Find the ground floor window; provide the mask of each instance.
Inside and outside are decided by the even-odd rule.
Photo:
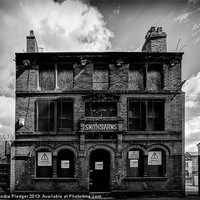
[[[135,177],[142,177],[144,173],[144,163],[143,152],[141,150],[137,149],[131,149],[133,150],[129,150],[127,156],[127,171],[128,176]]]
[[[166,173],[166,152],[161,149],[154,149],[148,152],[148,155],[144,155],[144,153],[142,150],[138,149],[132,149],[127,152],[127,176],[132,177],[164,177]]]
[[[159,149],[155,149],[148,152],[148,162],[147,175],[150,177],[163,177],[165,173],[165,171],[166,161],[165,163],[166,157],[165,152]]]
[[[43,149],[45,150],[41,150],[36,153],[36,177],[39,178],[48,178],[59,177],[70,177],[70,178],[74,177],[74,154],[72,151],[65,149],[59,151],[57,156],[53,157],[51,152],[48,150]]]
[[[37,152],[37,156],[36,171],[36,177],[52,177],[53,173],[52,160],[52,154],[51,152],[46,150],[42,150],[42,151]]]
[[[74,155],[72,151],[64,149],[66,150],[62,150],[58,153],[57,160],[57,176],[60,177],[74,177]]]

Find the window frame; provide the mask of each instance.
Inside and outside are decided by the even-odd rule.
[[[57,178],[74,178],[75,174],[75,157],[74,152],[69,149],[62,149],[58,152],[57,157],[56,170]],[[61,166],[62,164],[61,163],[62,159],[68,159],[69,161],[69,168],[67,169],[62,169]],[[66,151],[69,155],[66,154],[64,155],[63,156],[63,152],[66,153]],[[67,174],[66,172],[67,170]]]
[[[36,156],[35,163],[36,164],[35,175],[36,178],[53,178],[53,152],[45,148],[43,149],[41,149],[36,152]],[[42,153],[43,152],[47,152],[51,153],[51,160],[52,158],[51,162],[51,166],[38,166],[38,153]],[[43,167],[43,172],[45,168],[46,170],[44,171],[47,171],[48,168],[48,173],[52,174],[49,176],[42,176],[40,175],[41,171],[40,171]]]
[[[131,63],[131,66],[130,64],[128,71],[136,69],[136,71],[141,71],[141,72],[143,75],[143,81],[142,79],[143,89],[141,90],[153,91],[155,90],[148,90],[148,76],[149,70],[150,72],[152,68],[157,68],[154,66],[159,65],[161,66],[158,71],[161,73],[161,83],[160,81],[161,88],[158,90],[164,90],[164,63],[162,62],[133,62],[135,63]],[[130,81],[128,77],[128,88],[130,88],[129,85]],[[130,90],[132,90],[131,88]]]
[[[166,153],[163,149],[157,148],[153,148],[155,149],[150,149],[152,150],[148,151],[148,153],[151,152],[160,151],[161,153],[162,158],[161,159],[161,163],[162,161],[161,165],[148,165],[148,156],[147,159],[147,177],[152,177],[150,178],[157,177],[165,177],[166,175],[166,171],[167,157]],[[157,168],[157,173],[161,173],[160,174],[159,176],[149,176],[149,175],[151,168],[155,168],[153,169]],[[153,166],[155,167],[152,167]]]
[[[113,117],[117,117],[118,115],[118,102],[114,101],[93,101],[95,102],[89,101],[85,101],[85,117]],[[109,104],[111,108],[111,105],[114,110],[113,112],[115,113],[112,115],[110,115],[110,110],[108,115],[105,115],[103,116],[101,112],[101,115],[97,115],[95,116],[93,113],[91,114],[90,115],[87,109],[89,106],[92,110],[91,109],[91,113],[94,107],[98,108],[98,104],[101,105],[101,103],[104,104]],[[100,105],[99,108],[101,108]]]
[[[137,148],[133,148],[129,150],[128,150],[126,154],[127,172],[126,175],[128,177],[138,178],[136,177],[144,177],[144,170],[145,160],[144,162],[145,158],[144,153],[141,149]],[[130,161],[133,160],[138,160],[138,167],[135,168],[139,168],[136,170],[138,171],[134,173],[136,174],[137,172],[139,174],[134,176],[131,174],[134,174],[133,170],[135,169],[131,169],[130,165]],[[139,158],[137,159],[129,159],[129,151],[139,151]]]
[[[101,66],[94,65],[93,67],[92,74],[92,89],[95,90],[99,91],[102,90],[108,90],[110,87],[110,70],[108,66],[103,66],[99,65]],[[95,70],[105,70],[107,72],[106,75],[107,82],[98,81],[94,81],[95,79],[94,80],[95,74]],[[105,89],[97,89],[99,86],[96,88],[95,84],[96,85],[100,85],[98,84],[103,84],[102,88],[103,87],[107,88]]]
[[[74,130],[74,98],[57,98],[59,99],[53,98],[37,98],[35,101],[35,106],[36,110],[35,119],[35,131],[38,132],[58,132],[63,130],[67,130],[72,131]],[[53,102],[54,108],[54,115],[53,122],[54,126],[53,131],[51,130],[47,130],[43,131],[39,130],[39,103],[40,101],[44,101]],[[71,128],[58,128],[57,123],[58,125],[58,104],[59,100],[62,104],[63,100],[65,102],[71,102],[73,107],[72,109],[72,113],[71,122],[72,123]]]
[[[57,89],[57,65],[54,63],[42,63],[39,65],[38,72],[38,76],[39,74],[38,81],[39,87],[41,91],[52,91],[56,89]],[[48,89],[44,88],[42,84],[42,76],[41,74],[44,69],[46,70],[44,71],[49,71],[49,67],[51,69],[52,67],[53,71],[52,69],[53,73],[53,84],[52,88]]]
[[[128,97],[127,100],[127,127],[128,131],[134,132],[141,131],[139,132],[146,131],[144,132],[150,131],[165,131],[165,112],[166,98],[160,97],[133,97],[135,98],[131,97]],[[151,130],[152,129],[148,129],[148,105],[147,106],[145,104],[145,110],[146,114],[145,119],[146,124],[145,125],[146,128],[143,131],[141,128],[142,127],[141,122],[142,120],[141,115],[142,117],[141,104],[142,100],[146,101],[147,103],[147,105],[150,99],[152,102],[152,103],[156,101],[162,101],[163,105],[163,125],[162,129],[158,130],[155,130],[155,125],[154,128]],[[139,100],[140,106],[140,111],[139,115],[140,114],[139,118],[140,122],[140,128],[139,130],[134,130],[130,129],[130,124],[129,119],[131,119],[131,117],[129,117],[130,105],[131,100]]]

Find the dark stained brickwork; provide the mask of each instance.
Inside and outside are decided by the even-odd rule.
[[[118,193],[122,194],[124,193],[133,194],[137,193],[144,194],[156,193],[165,195],[169,195],[173,194],[180,195],[184,193],[183,181],[184,177],[183,159],[184,143],[184,94],[180,89],[172,101],[171,98],[181,83],[181,65],[182,53],[169,53],[160,51],[163,53],[139,52],[125,52],[120,54],[116,52],[82,53],[52,53],[16,54],[16,68],[17,72],[16,83],[16,139],[12,145],[11,180],[11,192],[21,191],[28,192],[32,191],[43,192],[73,192],[77,191],[84,192],[89,192],[91,179],[90,168],[90,154],[96,150],[103,150],[109,153],[110,157],[110,174],[109,191],[113,194]],[[57,101],[60,99],[68,99],[73,100],[73,126],[72,130],[52,131],[43,132],[37,130],[37,116],[38,112],[37,101],[43,99]],[[164,129],[159,131],[151,130],[133,131],[128,128],[129,107],[128,103],[130,98],[137,99],[161,99],[164,103]],[[57,172],[57,163],[58,155],[64,149],[73,152],[74,158],[74,173],[72,178],[59,179]],[[110,102],[117,107],[117,116],[105,117],[100,116],[95,118],[85,116],[85,103],[88,102],[100,103]],[[45,150],[52,153],[52,162],[53,176],[50,178],[38,178],[36,174],[37,162],[37,151]],[[142,165],[143,171],[141,177],[132,177],[128,176],[128,152],[132,150],[140,150],[142,157]],[[148,153],[152,151],[161,151],[163,156],[162,164],[162,176],[158,177],[149,177],[148,164]],[[93,122],[98,123],[117,123],[119,129],[115,132],[110,131],[100,132],[89,132],[91,136],[88,136],[88,132],[84,130],[84,124]],[[53,68],[51,77],[54,77],[54,86],[47,90],[41,85],[41,81],[47,82],[48,73],[44,80],[41,80],[40,71],[40,66],[48,62],[52,63]],[[158,61],[156,67],[148,71],[148,64],[156,60]],[[136,63],[142,63],[141,66],[146,66],[144,74],[136,67]],[[115,137],[105,138],[95,138],[95,134],[101,136],[102,132],[104,136],[109,134]],[[124,57],[124,62],[118,66],[115,62],[118,59]],[[26,119],[24,125],[20,127],[19,122],[20,118]],[[30,66],[24,66],[23,61],[30,60]],[[82,57],[86,60],[86,64],[81,64]],[[165,39],[164,34],[162,39]]]

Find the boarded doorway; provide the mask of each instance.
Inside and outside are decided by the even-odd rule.
[[[90,191],[93,192],[108,192],[110,189],[110,155],[107,151],[103,150],[96,150],[92,152],[90,156]]]

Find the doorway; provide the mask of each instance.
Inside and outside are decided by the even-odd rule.
[[[92,152],[91,151],[90,158],[90,191],[93,192],[108,192],[110,189],[110,156],[109,152],[106,151],[101,149],[99,149]]]

